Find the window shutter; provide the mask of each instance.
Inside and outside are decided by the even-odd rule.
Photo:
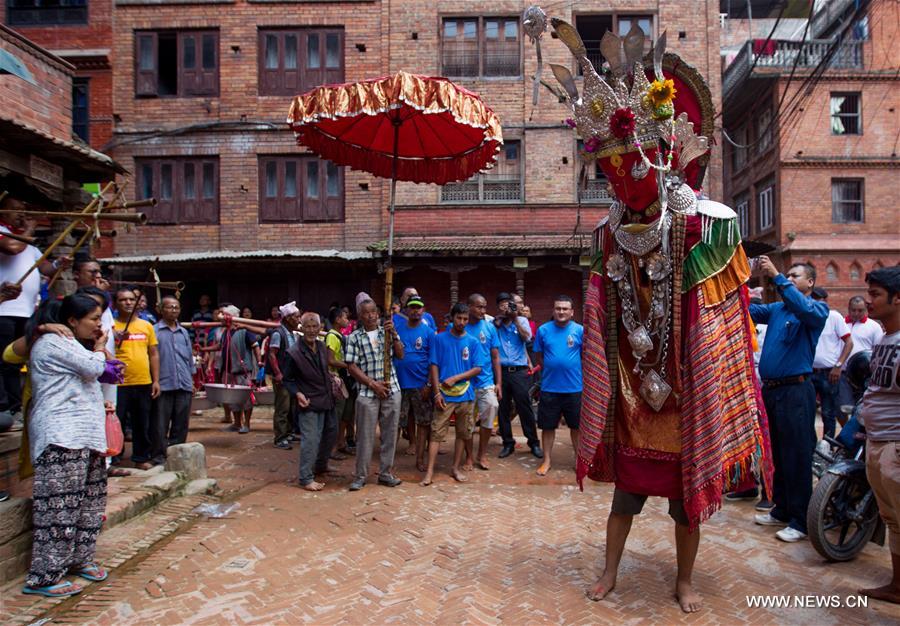
[[[140,33],[135,36],[135,92],[137,96],[156,96],[158,89],[158,50],[156,33]]]
[[[303,162],[295,158],[287,158],[282,160],[280,168],[283,180],[280,188],[281,198],[281,208],[280,215],[282,220],[287,221],[298,221],[302,220],[301,201],[300,194],[303,188],[300,169]]]
[[[155,222],[161,224],[172,224],[177,223],[176,206],[176,163],[171,160],[160,160],[155,165],[155,175],[156,181],[155,190],[158,202],[155,213],[156,217]]]
[[[324,65],[325,71],[324,84],[332,84],[344,82],[344,39],[342,31],[331,31],[323,34],[324,44]]]
[[[324,84],[324,56],[325,38],[323,33],[319,32],[311,32],[304,35],[303,40],[303,48],[302,52],[303,68],[301,91],[305,91]]]
[[[303,183],[302,189],[303,221],[323,221],[325,217],[322,200],[324,192],[324,163],[314,156],[301,161],[301,172]]]
[[[344,217],[344,201],[343,168],[337,166],[330,161],[323,161],[321,164],[324,170],[324,184],[322,188],[324,191],[324,219],[331,221],[343,221]]]
[[[198,170],[199,163],[192,160],[178,161],[178,179],[179,217],[178,221],[185,224],[196,223],[199,203],[198,184],[198,180],[201,174]]]
[[[198,52],[199,56],[198,77],[198,95],[204,95],[211,96],[218,95],[219,74],[218,70],[219,64],[219,39],[217,31],[203,33],[197,37],[200,46]]]
[[[278,221],[279,217],[278,196],[279,191],[278,178],[278,165],[276,159],[273,158],[259,159],[259,175],[258,179],[259,191],[259,217],[261,222]]]
[[[300,49],[302,38],[299,32],[288,32],[281,35],[280,40],[282,49],[281,74],[280,81],[281,95],[285,95],[292,96],[301,91],[301,61],[302,61]]]
[[[259,90],[261,95],[276,95],[278,92],[280,68],[281,48],[279,35],[271,31],[260,31],[258,41]]]
[[[218,159],[213,159],[198,162],[198,188],[197,223],[217,224],[219,220],[219,192]]]
[[[199,84],[198,57],[199,39],[193,31],[184,33],[178,33],[177,38],[178,76],[178,95],[183,96],[197,95]]]

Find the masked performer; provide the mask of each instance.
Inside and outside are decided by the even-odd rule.
[[[573,119],[567,120],[584,142],[583,157],[591,167],[596,161],[608,179],[615,201],[594,234],[595,253],[585,306],[584,395],[576,477],[616,483],[607,529],[605,571],[588,596],[598,601],[611,591],[633,518],[650,495],[669,498],[669,515],[674,519],[678,569],[675,595],[686,612],[698,610],[701,600],[690,584],[699,541],[699,525],[721,507],[721,493],[751,483],[754,469],[770,484],[771,468],[767,424],[751,359],[753,341],[745,282],[751,275],[733,210],[719,203],[697,198],[708,154],[706,136],[712,131],[713,109],[710,93],[700,74],[674,54],[664,54],[664,34],[644,60],[644,35],[636,25],[623,39],[607,32],[599,47],[610,68],[594,68],[587,58],[585,46],[573,26],[554,18],[552,27],[576,58],[585,78],[581,94],[566,67],[550,65],[572,105]]]

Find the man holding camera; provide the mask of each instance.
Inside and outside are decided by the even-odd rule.
[[[527,344],[532,338],[528,320],[520,314],[512,295],[502,291],[497,297],[498,313],[494,321],[500,340],[500,362],[502,373],[502,383],[499,412],[499,424],[503,445],[498,458],[508,457],[514,452],[515,446],[510,418],[512,405],[514,403],[531,452],[536,458],[543,459],[544,455],[538,437],[535,418],[529,394],[532,378],[528,369]]]

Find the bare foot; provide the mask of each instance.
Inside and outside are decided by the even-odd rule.
[[[411,446],[408,446],[405,452],[405,455],[415,455],[416,453],[415,446],[413,445],[409,445]]]
[[[427,474],[419,484],[424,487],[430,486],[433,483],[432,476]]]
[[[457,469],[453,469],[451,473],[452,478],[458,482],[467,482],[468,479],[466,475]]]
[[[702,608],[702,597],[694,591],[690,582],[676,582],[676,597],[683,611],[687,613],[692,613],[698,611]]]
[[[549,463],[545,461],[540,466],[535,472],[540,476],[546,476],[549,471],[551,467]]]
[[[871,588],[859,589],[857,593],[876,599],[896,604],[900,604],[900,588],[891,584],[887,584],[876,588]]]
[[[489,471],[490,470],[490,466],[486,460],[484,459],[479,459],[476,463],[476,467],[480,469],[485,471]]]
[[[423,461],[418,460],[416,464],[418,471],[423,472],[427,471],[427,466],[424,461]]]
[[[306,485],[303,485],[302,488],[308,491],[321,491],[326,484],[314,481]]]
[[[586,596],[592,601],[599,601],[605,598],[610,592],[614,590],[616,582],[616,578],[615,574],[609,576],[605,571],[591,590],[587,591]]]
[[[462,468],[463,471],[470,472],[474,470],[474,467],[471,461],[465,464]]]

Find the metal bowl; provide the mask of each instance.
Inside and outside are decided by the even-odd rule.
[[[211,402],[217,404],[221,404],[240,405],[246,403],[250,397],[252,389],[250,386],[238,385],[230,385],[209,383],[204,386],[207,398]]]

